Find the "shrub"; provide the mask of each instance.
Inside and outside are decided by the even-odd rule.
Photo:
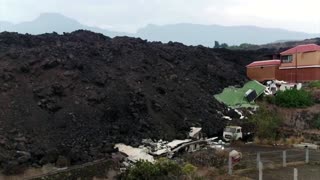
[[[306,107],[310,106],[314,104],[314,101],[312,96],[310,92],[303,90],[292,89],[284,91],[279,91],[275,97],[275,104],[278,106],[282,107],[295,108],[299,108]]]
[[[150,162],[141,160],[141,161],[136,162],[136,164],[129,169],[127,174],[124,178],[124,179],[131,180],[135,180],[139,179],[144,180],[151,179],[151,177],[155,177],[160,175],[160,169],[156,166]]]
[[[270,104],[275,104],[275,97],[273,95],[269,95],[264,97],[265,101],[269,103]]]
[[[317,81],[313,81],[309,83],[309,87],[312,88],[320,88],[320,81],[319,80]]]
[[[257,113],[253,115],[248,119],[249,123],[255,124],[254,125],[257,137],[262,138],[263,140],[263,138],[275,140],[277,136],[278,132],[278,128],[282,121],[282,120],[276,112],[272,111],[269,110],[262,106],[261,106]]]
[[[159,170],[160,170],[160,174],[167,175],[172,175],[176,176],[181,175],[181,172],[182,170],[178,163],[177,163],[174,161],[170,160],[166,158],[160,158],[156,163],[155,165],[158,166]]]
[[[318,115],[315,115],[312,122],[314,123],[312,123],[313,127],[314,127],[318,129],[320,129],[320,114],[316,114]]]
[[[182,172],[187,175],[190,175],[188,176],[194,175],[197,170],[197,167],[196,167],[189,163],[188,163],[184,165],[182,169]]]
[[[130,167],[126,172],[126,173],[122,175],[120,179],[131,180],[139,180],[160,179],[168,179],[168,177],[175,178],[181,177],[183,175],[191,175],[187,173],[192,173],[196,171],[196,167],[192,166],[191,164],[187,165],[182,168],[179,164],[174,161],[164,158],[160,158],[160,159],[153,164],[153,163],[146,161],[141,160],[141,161],[136,162],[134,166]]]

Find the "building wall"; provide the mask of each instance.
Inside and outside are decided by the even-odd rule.
[[[291,63],[281,63],[279,67],[277,66],[266,66],[261,69],[261,66],[255,67],[247,67],[247,76],[251,79],[256,80],[262,82],[266,80],[274,80],[274,79],[287,81],[290,82],[296,82],[296,78],[298,82],[305,82],[309,81],[320,80],[320,51],[315,51],[313,52],[309,52],[293,54],[293,59]],[[296,55],[298,64],[297,65],[298,69],[296,71]]]
[[[279,68],[276,72],[276,79],[291,82],[296,82],[296,80],[299,82],[304,82],[316,80],[320,80],[320,51],[316,51],[312,52],[309,52],[293,54],[293,61],[290,63],[281,63],[280,67]],[[297,65],[298,69],[296,71],[296,67]],[[296,64],[296,58],[298,63]]]
[[[276,79],[276,68],[277,70],[278,66],[264,66],[266,67],[260,66],[256,66],[258,67],[247,67],[247,77],[248,77],[253,80],[256,80],[261,82],[267,80],[272,80]]]
[[[300,57],[298,57],[298,66],[305,66],[316,65],[320,65],[320,52],[318,51],[314,52],[309,52],[300,54]]]
[[[289,82],[296,82],[296,77],[298,82],[305,82],[317,80],[320,80],[320,67],[317,67],[313,68],[307,68],[289,69],[278,69],[276,72],[276,79],[281,80],[283,80]],[[296,75],[297,72],[297,77]]]
[[[293,59],[291,63],[282,63],[281,61],[280,68],[292,67],[295,67],[296,65],[295,61],[296,63],[296,54],[291,55],[293,56]],[[298,56],[299,58],[299,54],[298,52]],[[298,61],[299,63],[299,60]]]
[[[281,63],[280,68],[280,69],[292,67],[293,68],[297,67],[296,66],[296,56],[297,58],[297,66],[310,66],[319,65],[320,67],[320,51],[315,51],[313,52],[309,52],[293,54],[293,59],[291,63]]]
[[[283,80],[289,82],[296,82],[296,78],[297,78],[298,83],[299,82],[305,82],[317,80],[320,80],[320,67],[310,68],[299,68],[296,70],[295,68],[289,69],[280,69],[279,70],[277,66],[270,66],[261,68],[260,66],[258,67],[253,67],[247,68],[247,77],[252,80],[256,80],[260,82],[262,82],[268,80],[275,80],[275,79],[279,80]],[[297,77],[296,77],[296,73],[297,73]]]

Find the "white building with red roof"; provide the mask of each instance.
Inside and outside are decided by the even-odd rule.
[[[316,80],[320,80],[320,46],[313,44],[308,44],[304,45],[300,45],[292,48],[280,53],[280,59],[272,60],[255,61],[245,67],[247,67],[247,75],[250,79],[257,80],[261,82],[269,80],[282,80],[290,82],[303,82]]]

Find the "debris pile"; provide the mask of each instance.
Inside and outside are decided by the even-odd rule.
[[[193,139],[176,140],[170,142],[161,140],[157,141],[154,141],[150,139],[146,139],[142,140],[142,144],[138,148],[134,148],[130,146],[122,144],[116,144],[115,147],[120,152],[127,155],[127,162],[125,162],[125,165],[130,165],[130,163],[134,163],[138,160],[145,160],[150,162],[154,162],[154,156],[156,157],[165,156],[171,158],[177,153],[184,152],[194,152],[199,150],[208,148],[215,149],[224,150],[224,146],[226,143],[221,140],[217,141],[218,137],[208,138],[203,138],[199,136],[201,133],[202,128],[192,127],[189,133],[189,137],[191,134]]]
[[[297,88],[295,89],[300,90],[302,87],[302,83],[289,83],[284,81],[274,80],[272,81],[267,81],[266,84],[267,88],[265,90],[265,95],[274,95],[278,92],[276,91],[284,91],[290,89]]]
[[[236,119],[243,119],[247,117],[244,116],[244,112],[251,114],[259,107],[254,101],[259,97],[264,95],[271,96],[275,95],[279,91],[283,91],[294,88],[298,90],[302,89],[302,83],[288,83],[284,81],[275,80],[267,81],[264,85],[255,80],[247,82],[242,88],[238,88],[233,86],[226,88],[225,87],[222,93],[214,95],[214,98],[221,103],[227,106],[230,114],[230,110],[231,111],[241,116]],[[230,117],[220,112],[222,115],[222,119],[229,120],[229,121],[234,120]]]
[[[128,155],[128,159],[133,162],[135,162],[139,160],[143,160],[151,162],[154,162],[154,160],[153,156],[152,156],[147,153],[149,151],[145,148],[134,148],[131,146],[126,145],[122,144],[116,144],[115,147],[116,149],[117,147],[119,152],[123,152],[124,154]]]
[[[238,108],[255,108],[258,106],[254,104],[254,100],[264,93],[266,87],[257,81],[253,80],[255,81],[250,81],[245,84],[242,88],[237,88],[233,86],[224,89],[222,93],[214,95],[215,99],[231,108],[235,109]]]
[[[191,129],[189,133],[189,136],[190,138],[199,139],[201,138],[201,132],[202,128],[200,127],[191,127]]]

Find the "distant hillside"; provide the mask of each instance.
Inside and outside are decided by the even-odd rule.
[[[228,43],[226,44],[232,45],[244,43],[259,44],[263,44],[273,42],[284,39],[289,40],[300,40],[304,39],[319,36],[315,34],[308,34],[306,33],[289,31],[281,29],[263,28],[252,26],[230,26],[208,25],[184,24],[176,24],[174,25],[165,25],[163,26],[149,25],[146,27],[141,29],[137,32],[137,36],[145,38],[151,40],[159,40],[166,42],[172,40],[185,43],[191,45],[200,44],[208,46],[213,46],[215,40],[221,42]]]
[[[320,38],[312,38],[310,39],[301,40],[295,41],[282,41],[271,43],[264,44],[260,45],[248,44],[249,43],[242,44],[239,46],[232,46],[228,47],[229,49],[240,50],[250,50],[265,49],[263,48],[270,49],[274,49],[276,53],[277,52],[280,52],[287,49],[300,45],[307,44],[316,44],[320,45]]]
[[[50,33],[54,31],[60,34],[64,32],[70,32],[81,29],[84,29],[104,34],[111,37],[118,36],[122,36],[126,34],[120,32],[116,32],[110,31],[100,28],[87,26],[82,24],[75,20],[67,17],[60,14],[54,13],[44,13],[39,16],[39,17],[32,21],[20,23],[18,24],[14,24],[7,22],[0,22],[0,32],[3,31],[9,31],[22,33],[37,34]]]
[[[316,44],[320,45],[320,38],[311,38],[313,39],[308,39],[297,41],[290,41],[282,42],[270,43],[259,46],[261,48],[272,48],[279,49],[283,48],[292,47],[299,45],[306,44]]]
[[[221,43],[226,43],[230,45],[238,45],[243,43],[256,44],[264,44],[279,41],[288,40],[286,41],[296,40],[300,40],[317,37],[320,34],[310,34],[301,32],[297,32],[280,29],[255,27],[256,26],[228,26],[212,25],[186,24],[176,24],[159,26],[157,25],[147,25],[146,27],[139,29],[136,33],[130,34],[131,33],[115,32],[100,28],[87,26],[82,24],[75,20],[56,13],[44,13],[34,20],[17,24],[13,24],[9,22],[0,22],[0,31],[9,31],[22,33],[39,34],[56,31],[57,33],[70,32],[80,29],[88,30],[104,34],[111,37],[118,36],[127,36],[138,37],[152,41],[160,41],[164,42],[175,41],[190,45],[202,45],[212,47],[214,46],[214,41],[218,41]]]

